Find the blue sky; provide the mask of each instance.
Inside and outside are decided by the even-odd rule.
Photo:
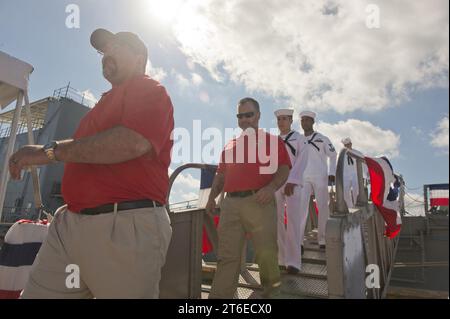
[[[262,106],[261,128],[276,127],[273,111],[279,107],[293,106],[297,112],[308,108],[319,112],[318,129],[332,139],[339,148],[339,140],[348,135],[354,140],[354,146],[369,155],[389,155],[396,170],[403,174],[408,185],[414,198],[420,200],[421,185],[428,183],[448,183],[448,99],[448,0],[420,1],[342,1],[230,0],[225,2],[216,0],[192,1],[175,0],[155,1],[96,0],[60,1],[0,0],[0,50],[32,64],[35,69],[30,80],[30,97],[32,101],[51,95],[54,89],[65,86],[69,82],[80,91],[89,91],[97,98],[110,87],[101,74],[100,56],[90,47],[89,38],[92,31],[100,27],[114,31],[132,31],[138,33],[148,46],[152,73],[168,89],[174,105],[176,127],[192,130],[193,120],[201,120],[202,127],[216,127],[223,131],[227,127],[235,127],[235,104],[243,96],[254,96]],[[182,176],[176,195],[177,200],[195,197],[198,175],[192,172]],[[66,8],[73,3],[80,9],[79,28],[68,28]],[[378,17],[370,15],[378,13],[367,7],[371,2],[379,7]]]

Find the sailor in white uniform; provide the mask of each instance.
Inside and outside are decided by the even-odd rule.
[[[275,194],[277,204],[278,228],[278,257],[280,266],[285,266],[288,273],[294,274],[299,272],[301,264],[301,248],[302,239],[300,236],[300,223],[301,219],[300,212],[300,190],[297,185],[289,184],[284,184]],[[277,119],[277,124],[280,131],[280,137],[284,142],[291,161],[292,167],[298,159],[299,149],[299,144],[301,140],[301,136],[299,132],[291,129],[294,109],[280,109],[274,112]],[[286,208],[287,225],[285,225],[285,210]]]
[[[343,176],[344,198],[346,202],[348,208],[354,208],[356,205],[357,199],[359,192],[356,159],[352,157],[347,153],[346,157],[344,161],[344,172]],[[359,156],[364,157],[362,153],[352,148],[352,142],[350,138],[346,137],[341,141],[345,148]],[[363,165],[363,178],[365,178],[367,170],[365,165]]]
[[[335,182],[336,161],[337,155],[334,147],[329,138],[319,133],[314,131],[313,126],[315,122],[316,114],[310,111],[305,111],[300,113],[301,126],[305,132],[300,145],[300,152],[299,157],[292,169],[288,179],[288,183],[293,183],[300,186],[300,204],[301,220],[300,237],[303,238],[309,210],[310,195],[314,194],[319,212],[318,221],[318,242],[321,249],[325,249],[325,227],[330,214],[329,209],[329,199],[328,184]],[[329,158],[329,164],[326,163]]]

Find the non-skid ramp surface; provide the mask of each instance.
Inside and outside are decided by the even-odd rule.
[[[327,276],[326,255],[324,249],[320,249],[313,233],[306,238],[304,245],[304,253],[302,259],[302,268],[298,274],[292,275],[283,270],[281,273],[282,278],[281,293],[277,298],[284,299],[299,299],[322,298],[328,298],[328,287]],[[234,299],[261,299],[262,288],[260,283],[259,268],[257,264],[247,264],[246,269],[240,274],[238,286]],[[217,266],[214,263],[203,264],[203,270],[204,278],[210,278],[209,283],[202,285],[202,298],[207,299],[211,288],[211,280]]]

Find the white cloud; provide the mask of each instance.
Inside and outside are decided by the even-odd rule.
[[[186,78],[183,74],[179,73],[173,69],[172,69],[171,73],[172,77],[174,77],[179,88],[184,90],[190,86],[190,82],[188,78]]]
[[[196,73],[192,73],[191,76],[192,83],[197,86],[198,86],[203,83],[203,79],[200,75]]]
[[[183,174],[183,173],[179,175],[178,176],[175,183],[177,183],[183,187],[184,188],[194,190],[198,192],[198,191],[200,187],[200,181],[192,176],[192,175],[187,173]]]
[[[194,200],[198,199],[198,191],[197,193],[191,192],[189,193],[183,193],[181,196],[183,200],[188,201]]]
[[[166,78],[167,74],[167,72],[162,68],[154,68],[150,60],[148,58],[146,67],[146,71],[145,73],[157,81],[160,82]]]
[[[446,116],[437,123],[437,128],[434,132],[430,134],[432,138],[431,144],[435,147],[445,151],[448,155],[449,149],[449,120],[448,116]]]
[[[189,77],[179,72],[178,72],[174,69],[172,69],[171,74],[174,79],[175,77],[175,79],[177,83],[180,88],[185,89],[189,87],[197,87],[201,85],[203,83],[203,79],[198,73],[192,72]]]
[[[188,68],[192,71],[195,70],[195,64],[191,59],[187,59],[186,63]]]
[[[197,73],[193,72],[186,76],[183,74],[178,72],[174,69],[172,69],[171,74],[180,90],[181,93],[192,98],[198,98],[202,102],[206,104],[210,103],[210,95],[206,90],[202,89],[202,85],[204,81],[201,75]]]
[[[171,191],[170,198],[170,202],[173,203],[190,200],[197,199],[200,187],[200,180],[195,178],[191,174],[187,173],[181,173],[176,178]],[[173,170],[169,168],[169,175],[173,174]]]
[[[93,107],[98,101],[98,100],[92,92],[89,89],[81,92],[80,92],[83,97],[83,101],[87,103],[89,107]]]
[[[188,59],[206,68],[217,81],[227,77],[236,82],[242,83],[251,91],[260,91],[275,97],[287,98],[292,103],[319,110],[333,109],[342,113],[359,109],[370,111],[379,110],[406,99],[413,91],[433,87],[448,87],[448,0],[411,1],[405,0],[380,0],[376,2],[380,9],[380,29],[369,29],[366,25],[367,16],[366,9],[371,0],[308,0],[302,1],[280,0],[228,0],[192,0],[187,2],[174,21],[174,33]]]
[[[367,121],[363,121],[355,119],[350,119],[346,121],[341,121],[336,124],[332,124],[324,122],[318,122],[316,126],[316,130],[328,137],[329,137],[335,147],[338,151],[343,147],[341,140],[346,137],[350,137],[353,143],[353,147],[368,156],[378,156],[385,155],[389,158],[393,158],[399,156],[400,137],[392,131],[380,128]]]

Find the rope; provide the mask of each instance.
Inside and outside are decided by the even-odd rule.
[[[426,202],[424,201],[420,201],[414,198],[407,193],[405,193],[405,195],[415,202],[417,202],[423,204]]]

